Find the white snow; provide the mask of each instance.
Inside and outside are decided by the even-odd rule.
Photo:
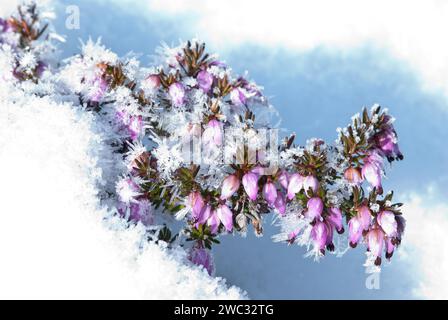
[[[138,228],[125,231],[111,231],[103,225],[102,220],[107,211],[99,204],[97,183],[108,173],[101,170],[111,157],[101,134],[96,132],[95,121],[92,115],[75,109],[68,104],[57,104],[49,98],[26,97],[18,90],[9,91],[3,83],[0,92],[0,195],[2,202],[0,213],[0,298],[47,298],[102,299],[107,298],[144,299],[235,299],[246,298],[246,294],[236,287],[227,287],[224,279],[209,277],[206,271],[189,263],[182,249],[169,250],[154,244],[147,244],[139,254],[138,247],[141,236]]]

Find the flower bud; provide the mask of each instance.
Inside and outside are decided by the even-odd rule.
[[[197,192],[191,192],[188,197],[188,204],[191,208],[192,212],[192,216],[194,220],[198,220],[204,208],[205,203],[200,193],[196,191]]]
[[[362,230],[368,230],[370,226],[372,216],[371,211],[367,206],[362,206],[357,209],[358,214],[357,215],[361,224]]]
[[[356,246],[362,235],[363,229],[361,222],[358,216],[354,216],[356,217],[351,218],[348,223],[349,229],[349,243],[352,248],[356,247]]]
[[[382,252],[384,241],[384,236],[383,232],[379,229],[371,229],[367,234],[367,238],[366,236],[367,241],[367,245],[369,250],[373,256],[380,258],[382,254]]]
[[[310,236],[313,241],[315,247],[323,253],[325,252],[325,248],[327,243],[327,239],[328,231],[326,226],[323,222],[319,221],[316,221],[316,222],[312,228]]]
[[[305,217],[312,219],[320,218],[323,211],[324,204],[323,203],[322,199],[318,197],[313,197],[308,200],[307,205],[307,210],[305,213]]]
[[[284,215],[286,211],[286,207],[285,196],[280,192],[278,192],[277,197],[275,201],[274,206],[278,211],[280,215],[284,216]]]
[[[363,181],[363,179],[360,170],[356,168],[350,167],[344,172],[344,176],[346,180],[350,183],[358,185],[362,183]]]
[[[286,190],[288,189],[289,177],[288,173],[285,171],[281,171],[281,172],[277,179],[281,186]]]
[[[378,165],[371,162],[366,162],[363,167],[362,170],[362,175],[371,185],[377,189],[378,193],[382,194],[381,175],[381,169]]]
[[[231,232],[233,228],[233,214],[231,210],[225,205],[220,205],[216,211],[216,213],[219,219],[222,223],[226,229],[227,231]]]
[[[377,219],[378,223],[381,227],[386,235],[389,237],[394,237],[397,233],[397,222],[395,218],[395,214],[389,211],[382,211],[378,214]]]
[[[149,75],[145,80],[145,88],[149,89],[152,92],[158,89],[159,88],[161,83],[160,78],[158,75],[152,74],[153,75]]]
[[[210,215],[207,221],[207,223],[210,228],[212,234],[216,234],[218,231],[220,223],[220,220],[215,210],[210,211]]]
[[[230,175],[224,179],[221,194],[221,199],[227,199],[231,197],[239,188],[240,186],[240,182],[236,175]]]
[[[303,187],[303,183],[304,177],[297,173],[295,173],[289,177],[288,189],[288,193],[287,195],[289,200],[293,199],[294,198],[296,193],[300,192],[300,191]]]
[[[243,176],[242,180],[243,186],[247,194],[252,201],[255,201],[257,197],[258,193],[258,176],[252,172],[248,172]]]
[[[342,213],[340,209],[335,207],[332,207],[328,209],[328,212],[329,214],[326,219],[338,232],[338,233],[342,233],[343,232],[342,217]]]
[[[264,185],[263,189],[263,193],[264,197],[269,205],[272,206],[273,206],[277,198],[277,190],[275,186],[272,182],[268,182]]]
[[[311,189],[313,194],[315,194],[316,193],[318,189],[319,183],[316,177],[315,177],[311,175],[310,176],[306,176],[303,181],[303,185],[305,192],[309,193],[308,192],[310,188]]]

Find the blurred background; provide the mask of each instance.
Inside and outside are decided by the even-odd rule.
[[[268,218],[265,223],[265,235],[260,239],[249,233],[246,239],[230,236],[222,237],[222,244],[214,248],[218,276],[225,277],[229,283],[247,290],[252,299],[301,299],[326,298],[381,299],[448,298],[448,248],[443,241],[448,225],[448,170],[448,152],[446,146],[448,139],[448,48],[446,31],[448,27],[448,3],[441,1],[327,1],[306,2],[275,0],[259,1],[151,0],[126,1],[78,0],[60,0],[55,3],[57,31],[68,39],[61,47],[64,57],[79,53],[80,40],[101,38],[105,45],[122,56],[130,51],[141,54],[141,61],[148,65],[156,47],[163,41],[171,45],[195,37],[205,40],[209,51],[216,52],[238,73],[249,72],[250,77],[265,88],[265,92],[282,117],[283,133],[297,132],[297,142],[303,143],[309,138],[317,136],[332,142],[336,137],[336,128],[345,126],[353,114],[376,103],[388,108],[397,119],[395,124],[405,160],[390,167],[384,189],[395,190],[395,200],[407,203],[403,210],[409,224],[402,245],[390,263],[385,265],[381,273],[379,289],[368,289],[365,282],[368,277],[363,266],[365,256],[363,247],[349,251],[342,259],[329,255],[318,263],[303,257],[305,249],[272,242],[271,237],[277,230]],[[68,5],[78,6],[80,14],[80,29],[67,29]]]

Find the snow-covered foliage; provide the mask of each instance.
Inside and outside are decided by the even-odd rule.
[[[277,131],[271,127],[277,113],[263,94],[263,88],[247,77],[235,75],[230,67],[215,55],[206,52],[205,44],[198,40],[187,41],[174,48],[163,45],[157,49],[152,66],[142,66],[135,56],[119,57],[100,43],[89,40],[82,47],[81,53],[68,59],[57,68],[51,68],[51,53],[55,52],[50,36],[40,43],[46,29],[34,14],[38,11],[34,5],[27,5],[11,18],[0,21],[1,62],[3,103],[10,106],[1,111],[3,117],[15,105],[22,109],[25,100],[34,105],[51,105],[62,110],[87,121],[90,135],[80,144],[85,148],[70,152],[80,153],[80,163],[91,169],[79,180],[90,186],[84,191],[98,197],[98,202],[88,210],[97,212],[102,205],[104,224],[119,234],[138,231],[137,249],[142,251],[141,260],[162,245],[164,255],[182,256],[203,267],[212,275],[214,267],[210,250],[220,236],[229,233],[245,234],[251,224],[257,235],[263,234],[263,217],[270,213],[276,214],[281,231],[274,240],[308,246],[310,256],[321,257],[326,251],[340,253],[345,249],[335,246],[336,233],[342,234],[348,228],[348,244],[353,247],[362,241],[367,244],[369,261],[379,266],[384,252],[388,260],[400,243],[405,224],[400,211],[401,204],[392,202],[392,192],[383,195],[382,179],[385,174],[384,163],[402,159],[392,118],[378,106],[354,116],[350,125],[340,130],[335,144],[328,144],[319,139],[311,139],[302,146],[294,143],[294,134],[277,143]],[[212,290],[219,297],[221,285]],[[60,126],[55,129],[55,137],[59,135]],[[184,222],[181,228],[174,218]],[[233,297],[241,294],[237,291],[232,291]],[[181,247],[189,250],[186,255]]]

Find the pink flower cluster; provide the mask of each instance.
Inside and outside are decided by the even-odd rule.
[[[276,239],[290,244],[295,243],[312,248],[311,252],[317,257],[336,250],[335,237],[348,229],[348,242],[352,248],[363,242],[379,266],[383,255],[389,260],[401,241],[405,227],[405,221],[400,211],[401,203],[392,203],[392,193],[383,191],[383,178],[386,172],[385,163],[403,159],[392,118],[378,106],[355,117],[349,126],[340,130],[337,144],[329,145],[318,139],[309,140],[304,146],[294,144],[294,136],[288,137],[278,146],[273,147],[257,137],[257,133],[267,128],[266,123],[259,122],[254,111],[260,107],[268,109],[269,104],[260,87],[248,78],[233,75],[231,69],[216,56],[205,52],[205,44],[194,39],[173,48],[161,47],[156,65],[142,68],[136,58],[128,57],[121,59],[98,43],[88,42],[83,49],[83,54],[67,60],[60,70],[59,83],[72,101],[74,95],[82,106],[98,115],[98,122],[111,128],[110,144],[123,160],[114,189],[105,191],[116,201],[116,214],[130,224],[140,224],[147,228],[148,239],[169,243],[191,241],[189,259],[212,273],[214,268],[210,250],[213,245],[219,243],[218,236],[228,233],[245,233],[251,224],[258,235],[263,232],[263,217],[272,212],[277,215],[281,231]],[[28,23],[23,14],[8,20],[0,20],[0,43],[6,42],[5,33],[19,32],[23,41],[19,46],[36,40],[45,29],[34,25],[31,33],[19,26]],[[200,137],[202,152],[202,162],[198,163],[185,159],[182,152],[186,142]],[[16,78],[23,81],[32,79],[37,82],[46,64],[37,60],[37,64],[25,73],[22,67],[16,66]],[[157,225],[166,213],[184,221],[184,227],[173,237],[168,226]],[[234,151],[235,163],[218,162],[219,153]],[[236,132],[241,142],[225,145],[227,132]],[[255,149],[256,157],[250,156]]]

